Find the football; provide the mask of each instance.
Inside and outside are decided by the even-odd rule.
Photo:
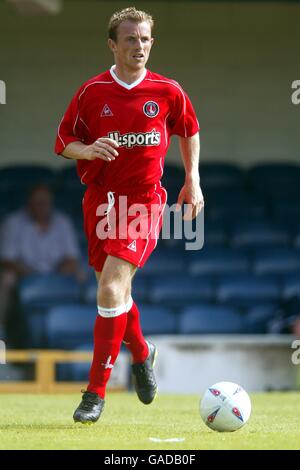
[[[231,382],[219,382],[208,388],[204,394],[200,402],[200,414],[204,422],[210,429],[221,432],[230,432],[238,430],[246,424],[249,419],[251,412],[251,403],[250,398],[246,391],[239,385]]]

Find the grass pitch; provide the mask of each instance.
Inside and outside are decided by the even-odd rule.
[[[0,395],[0,449],[105,449],[109,450],[146,449],[154,450],[169,449],[183,450],[190,449],[300,449],[300,397],[298,393],[268,393],[252,395],[252,416],[244,428],[233,433],[217,433],[207,428],[201,420],[198,410],[199,397],[192,395],[159,395],[153,404],[149,406],[142,405],[133,393],[111,393],[107,396],[105,410],[98,423],[92,426],[83,426],[79,424],[73,424],[72,415],[80,400],[80,395]],[[150,442],[149,437],[162,439],[175,438],[185,438],[183,442],[162,443]]]

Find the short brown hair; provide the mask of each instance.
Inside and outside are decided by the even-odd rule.
[[[129,20],[138,23],[147,21],[146,22],[150,23],[151,32],[154,26],[154,22],[152,16],[144,11],[138,10],[134,7],[129,7],[113,14],[109,21],[108,28],[108,35],[110,39],[116,41],[117,37],[117,30],[119,25],[124,21]]]

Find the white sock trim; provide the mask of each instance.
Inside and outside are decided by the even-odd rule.
[[[129,312],[131,309],[133,305],[133,299],[130,295],[130,297],[127,303],[126,304],[126,312]]]
[[[110,308],[105,308],[98,305],[97,310],[98,308],[98,314],[102,317],[107,318],[111,318],[119,316],[122,314],[127,312],[126,308],[127,304],[123,304],[118,307]]]

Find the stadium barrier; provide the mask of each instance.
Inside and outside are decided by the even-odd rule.
[[[220,381],[231,381],[240,384],[249,392],[295,390],[299,388],[300,358],[300,353],[295,350],[295,337],[291,335],[214,335],[203,335],[157,336],[152,339],[155,343],[159,352],[156,368],[156,376],[161,393],[192,393],[201,394],[211,385]],[[299,361],[292,360],[299,354]]]
[[[6,350],[6,363],[34,363],[35,367],[35,379],[28,381],[13,381],[0,382],[0,393],[67,393],[78,392],[78,390],[86,388],[86,382],[57,382],[56,377],[56,365],[62,363],[91,362],[92,358],[92,352],[82,351],[43,350]],[[117,391],[124,390],[126,384],[121,385],[121,381],[114,385],[111,383],[109,388]]]
[[[159,353],[155,370],[160,392],[165,393],[202,393],[207,387],[216,382],[223,381],[231,381],[241,384],[247,391],[288,390],[294,390],[299,389],[300,377],[300,346],[292,335],[192,335],[157,335],[148,338],[157,345]],[[62,382],[57,380],[56,373],[56,365],[70,363],[90,363],[93,352],[83,351],[49,350],[6,350],[6,364],[11,365],[15,363],[35,363],[35,379],[30,381],[23,380],[17,381],[0,381],[0,393],[72,393],[86,387],[86,382]],[[120,353],[114,368],[109,385],[111,390],[127,390],[130,370],[130,356],[126,353]]]

